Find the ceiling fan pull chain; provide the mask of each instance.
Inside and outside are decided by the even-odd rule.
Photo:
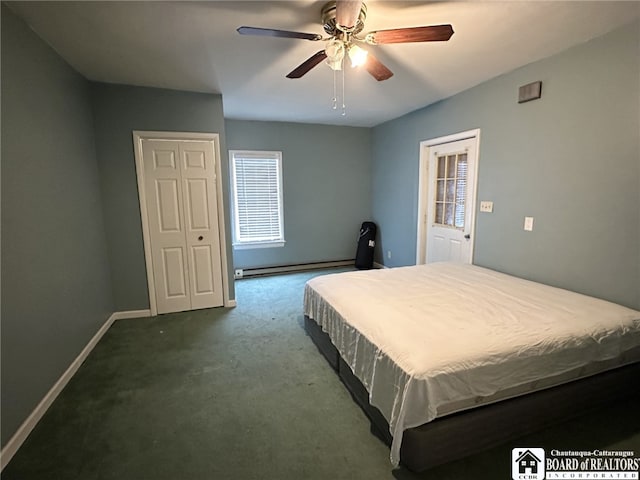
[[[337,74],[335,68],[333,71],[333,89],[332,108],[333,110],[337,110],[337,85],[336,76]]]
[[[345,91],[345,76],[346,74],[344,66],[344,57],[342,60],[343,65],[342,66],[342,110],[341,114],[342,116],[346,116],[346,112]]]

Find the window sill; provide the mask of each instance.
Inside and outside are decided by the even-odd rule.
[[[270,242],[266,242],[244,243],[233,243],[233,249],[236,250],[254,249],[265,248],[271,248],[284,247],[286,241],[272,241]]]

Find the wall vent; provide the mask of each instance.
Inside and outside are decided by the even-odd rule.
[[[541,98],[541,88],[542,82],[538,81],[524,85],[519,88],[519,92],[518,103],[524,103],[533,100]]]

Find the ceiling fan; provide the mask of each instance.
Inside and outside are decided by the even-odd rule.
[[[374,31],[361,35],[366,17],[367,7],[362,1],[342,0],[332,0],[325,4],[321,12],[321,18],[324,30],[329,36],[325,37],[319,34],[306,33],[257,27],[242,26],[237,29],[239,34],[299,39],[327,42],[325,48],[317,52],[289,73],[286,78],[300,78],[325,59],[332,70],[341,70],[345,56],[349,57],[353,66],[362,65],[377,81],[383,81],[393,76],[393,72],[371,54],[361,48],[358,44],[378,45],[384,44],[440,41],[448,41],[454,32],[450,24],[391,29]]]

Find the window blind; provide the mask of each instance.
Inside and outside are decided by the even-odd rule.
[[[232,152],[232,167],[234,198],[235,234],[235,242],[239,244],[273,242],[283,242],[282,194],[281,177],[281,152]]]

